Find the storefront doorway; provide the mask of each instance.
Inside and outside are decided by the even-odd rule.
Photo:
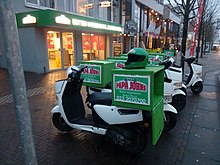
[[[51,31],[47,31],[47,40],[48,54],[49,66],[49,70],[59,69],[68,67],[75,64],[74,59],[74,36],[72,32],[67,32]]]

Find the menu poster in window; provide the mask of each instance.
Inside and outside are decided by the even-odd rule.
[[[92,36],[92,50],[97,50],[98,48],[98,36]]]
[[[90,36],[88,35],[84,35],[82,36],[83,48],[85,50],[90,50]]]
[[[52,33],[47,33],[47,39],[48,49],[54,49],[54,34]]]
[[[104,50],[105,48],[105,37],[103,36],[99,36],[99,50]]]
[[[67,35],[67,36],[68,49],[73,49],[73,39],[72,35]]]
[[[113,43],[113,52],[114,56],[120,56],[122,53],[122,43]]]

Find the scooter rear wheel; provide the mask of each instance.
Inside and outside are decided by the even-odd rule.
[[[197,95],[201,93],[203,89],[203,85],[201,81],[196,82],[192,87],[191,85],[191,91],[195,94]]]
[[[130,133],[131,133],[129,137],[127,137],[127,141],[129,141],[129,144],[125,144],[123,147],[125,151],[133,154],[138,154],[142,152],[145,148],[147,143],[147,138],[143,130],[137,126],[132,126],[134,127],[129,127]]]
[[[68,125],[67,124],[64,120],[60,113],[53,113],[52,117],[52,121],[54,125],[58,130],[67,132],[73,130],[73,128]]]
[[[177,94],[173,96],[172,99],[171,105],[175,107],[178,112],[182,111],[184,108],[186,104],[186,96],[182,94]]]

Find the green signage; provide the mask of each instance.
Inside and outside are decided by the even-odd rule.
[[[163,56],[155,55],[148,55],[148,64],[157,65],[162,61],[163,61],[164,56],[163,58]]]
[[[16,13],[16,17],[17,23],[18,28],[29,27],[60,27],[69,29],[90,30],[102,32],[117,33],[122,33],[122,25],[120,24],[88,17],[82,16],[76,14],[58,11],[46,9],[47,10],[38,10],[19,13]]]
[[[84,82],[92,83],[97,84],[101,84],[101,77],[102,79],[101,72],[101,65],[87,65],[87,68],[85,68],[81,75],[82,78],[84,78]]]
[[[114,97],[114,101],[118,101],[122,102],[129,103],[144,105],[150,105],[150,76],[129,75],[116,74],[113,75],[113,79]]]
[[[173,57],[175,54],[175,50],[164,50],[165,55],[168,56]]]
[[[124,68],[125,66],[125,62],[127,61],[123,60],[115,60],[115,68]]]

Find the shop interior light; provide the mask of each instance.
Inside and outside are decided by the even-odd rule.
[[[159,17],[157,17],[157,20],[159,20]]]
[[[151,13],[148,14],[151,16]]]
[[[155,15],[158,15],[158,13],[155,13]]]
[[[151,10],[152,13],[154,13],[154,10]]]

